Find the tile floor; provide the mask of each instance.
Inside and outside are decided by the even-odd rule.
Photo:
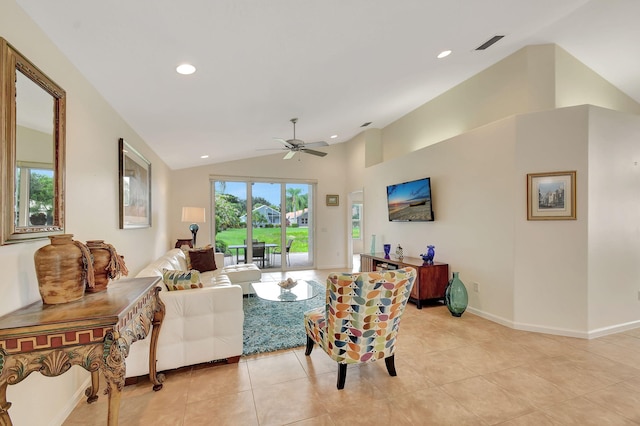
[[[640,329],[588,341],[579,339],[517,331],[467,313],[460,318],[453,318],[444,306],[424,307],[421,311],[410,303],[402,319],[396,354],[397,377],[388,376],[383,362],[348,367],[345,390],[336,390],[337,365],[317,346],[310,357],[305,357],[303,348],[242,358],[238,364],[198,367],[167,373],[164,389],[154,393],[147,379],[125,388],[120,409],[120,425],[188,426],[213,425],[536,425],[640,425]],[[101,395],[97,403],[89,405],[83,399],[69,416],[64,426],[106,424],[107,396]],[[280,279],[287,276],[316,279],[323,282],[330,271],[300,271],[287,274],[269,273],[263,279]]]

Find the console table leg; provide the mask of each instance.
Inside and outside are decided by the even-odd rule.
[[[7,402],[6,397],[6,392],[8,384],[5,380],[0,386],[0,426],[12,426],[12,422],[9,415],[8,411],[11,406],[11,403]]]
[[[128,344],[126,339],[120,335],[119,331],[109,331],[105,337],[104,344],[104,357],[101,369],[106,381],[106,392],[108,395],[108,426],[114,426],[118,425],[119,406],[122,392],[125,382],[125,355],[128,351]]]
[[[122,391],[115,384],[111,386],[109,393],[108,410],[108,426],[118,426],[119,412],[121,396]]]
[[[152,323],[151,337],[149,359],[149,373],[150,379],[153,384],[153,390],[158,391],[162,389],[163,385],[162,383],[165,378],[164,374],[157,374],[157,360],[156,355],[158,338],[163,320],[165,315],[165,306],[159,296],[160,287],[156,287],[155,295],[156,301]]]
[[[98,398],[97,394],[99,389],[99,371],[97,370],[91,372],[91,386],[85,390],[85,394],[87,397],[87,403],[91,403],[95,402]]]

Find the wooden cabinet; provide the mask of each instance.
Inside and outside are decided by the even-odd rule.
[[[393,256],[389,259],[384,259],[384,253],[377,253],[373,255],[367,254],[361,254],[361,272],[369,272],[387,269],[387,270],[398,269],[408,266],[415,268],[417,271],[417,280],[414,284],[411,294],[410,301],[416,303],[418,309],[422,309],[422,302],[429,300],[440,299],[444,299],[445,292],[449,278],[448,264],[435,261],[433,265],[423,265],[423,260],[419,258],[405,257],[400,259]]]

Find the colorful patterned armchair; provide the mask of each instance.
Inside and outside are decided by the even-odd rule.
[[[392,376],[396,376],[394,361],[395,347],[401,316],[404,311],[416,277],[416,270],[411,268],[379,272],[353,273],[332,273],[327,277],[326,306],[305,312],[304,317],[307,340],[305,355],[310,355],[316,343],[339,365],[338,373],[337,388],[343,390],[346,377],[347,365],[374,361],[384,359],[388,373]]]

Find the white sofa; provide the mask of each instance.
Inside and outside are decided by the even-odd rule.
[[[224,257],[222,253],[215,253],[215,258],[218,270],[201,273],[201,281],[205,287],[190,290],[168,291],[163,282],[159,280],[158,284],[162,289],[159,294],[166,308],[165,316],[159,335],[157,351],[157,372],[217,360],[226,360],[230,362],[237,362],[243,351],[243,288],[251,289],[250,283],[260,281],[261,271],[253,264],[224,267]],[[187,270],[185,253],[180,249],[173,249],[147,266],[135,277],[162,276],[163,269]],[[134,343],[126,360],[126,377],[134,377],[148,374],[149,337]]]

